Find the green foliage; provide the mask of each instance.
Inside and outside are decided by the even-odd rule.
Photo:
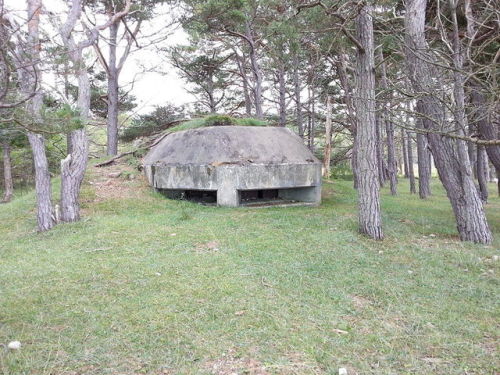
[[[168,104],[164,106],[157,106],[151,113],[139,116],[133,120],[131,126],[124,128],[119,137],[121,141],[129,142],[138,138],[152,135],[168,128],[173,125],[172,123],[184,117],[184,107],[177,107],[171,104]]]
[[[236,125],[236,119],[233,118],[228,115],[220,115],[216,114],[214,115],[210,115],[204,118],[204,126],[219,126]]]

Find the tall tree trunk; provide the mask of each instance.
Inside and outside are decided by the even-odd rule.
[[[285,127],[286,125],[286,93],[285,74],[285,70],[283,66],[281,66],[278,70],[279,92],[279,126],[281,127]]]
[[[486,154],[485,147],[481,145],[477,145],[477,177],[478,181],[481,200],[486,203],[488,199],[488,188],[487,184],[488,180],[488,158]]]
[[[4,191],[3,202],[6,203],[11,201],[13,194],[13,181],[12,174],[11,151],[11,145],[7,142],[2,143],[3,155],[3,160],[4,182]]]
[[[240,56],[235,49],[232,50],[235,51],[235,57],[240,75],[242,79],[242,86],[244,97],[245,106],[245,110],[246,116],[251,117],[252,115],[252,101],[249,92],[249,88],[247,75],[245,67],[245,60],[244,56]]]
[[[39,31],[40,13],[42,8],[42,4],[41,0],[28,0],[28,38],[31,48],[27,52],[29,61],[24,64],[25,68],[21,70],[23,76],[22,81],[22,89],[27,94],[36,93],[28,103],[27,108],[30,115],[36,123],[41,124],[41,111],[43,103],[43,96],[38,84],[41,80],[41,72],[38,68],[38,63],[40,60],[40,48]],[[43,232],[51,229],[55,224],[53,217],[51,183],[47,157],[46,156],[45,141],[43,135],[32,132],[28,132],[28,139],[32,150],[35,173],[35,186],[37,206],[37,223],[38,231]]]
[[[315,100],[315,88],[312,84],[310,94],[311,92],[310,99],[310,123],[309,142],[309,146],[310,150],[314,153],[315,149],[315,141],[316,121]]]
[[[435,164],[446,191],[454,212],[461,240],[482,243],[491,243],[492,235],[487,222],[483,206],[472,177],[472,172],[465,142],[445,137],[432,132],[437,124],[446,124],[439,98],[434,96],[441,91],[432,63],[434,57],[429,51],[424,35],[426,0],[407,0],[406,5],[405,28],[405,54],[412,85],[415,92],[421,95],[423,116],[435,121],[423,122],[429,132],[428,139]],[[455,124],[451,124],[452,128],[456,128]]]
[[[413,148],[412,142],[412,138],[410,132],[406,132],[407,138],[408,161],[409,180],[410,184],[410,193],[415,195],[416,191],[416,187],[414,169]]]
[[[384,186],[385,178],[384,180],[385,171],[384,173],[383,153],[381,137],[381,132],[382,120],[380,110],[378,110],[376,114],[376,153],[377,161],[378,177],[381,188]]]
[[[404,178],[409,178],[409,166],[408,159],[407,144],[404,129],[401,129],[401,138],[403,162],[404,174]]]
[[[119,91],[118,79],[119,73],[117,67],[117,32],[118,34],[119,23],[115,22],[110,25],[109,30],[109,54],[107,78],[108,83],[107,100],[107,155],[114,156],[118,154],[118,113]]]
[[[250,53],[249,53],[251,65],[255,83],[254,92],[254,102],[256,113],[256,117],[259,119],[263,119],[263,109],[262,104],[263,100],[262,93],[262,84],[263,78],[255,43],[253,35],[253,31],[249,23],[247,21],[245,32],[246,39],[250,46]]]
[[[297,52],[293,54],[293,75],[294,91],[294,95],[296,106],[296,122],[299,135],[302,138],[304,138],[304,131],[302,110],[301,95],[301,89],[299,73],[300,66],[299,65],[299,57]]]
[[[61,161],[61,220],[65,222],[72,222],[80,220],[80,214],[79,195],[87,164],[88,156],[88,141],[85,128],[89,113],[90,103],[90,83],[87,71],[83,59],[78,62],[78,97],[77,104],[80,114],[80,118],[83,124],[82,128],[74,130],[70,133],[72,148],[72,153]],[[80,58],[82,57],[80,51]]]
[[[331,147],[332,135],[332,109],[331,96],[329,95],[327,96],[326,111],[325,134],[325,142],[323,162],[323,177],[330,177],[331,171],[330,165],[331,161],[331,153],[332,145]]]
[[[472,79],[470,85],[470,96],[472,112],[471,117],[477,128],[481,139],[488,140],[500,139],[500,121],[498,121],[500,109],[498,103],[493,105],[493,110],[488,110],[485,95],[479,84]],[[464,0],[464,7],[467,23],[467,34],[468,42],[471,44],[476,36],[476,22],[474,18],[474,14],[472,8],[472,0]],[[486,151],[490,160],[495,167],[497,171],[500,171],[500,145],[486,146]],[[500,181],[498,192],[500,196]]]
[[[389,117],[387,108],[389,104],[385,93],[383,100],[386,100],[382,104],[382,110],[381,119],[385,124],[387,151],[387,176],[389,180],[391,195],[397,195],[397,168],[395,154],[394,131],[394,125]],[[381,79],[380,80],[380,88],[385,91],[388,87],[387,80],[386,64],[385,63],[382,48],[378,48],[378,58],[380,62]]]
[[[427,140],[425,135],[417,132],[417,149],[418,163],[419,185],[419,198],[424,199],[431,195],[430,181],[431,173],[431,157],[428,148]],[[417,128],[423,129],[422,119],[417,119]]]
[[[343,50],[340,50],[336,64],[336,68],[340,83],[344,91],[344,102],[347,108],[347,118],[349,122],[349,130],[354,140],[351,158],[351,167],[353,174],[353,186],[356,190],[358,187],[358,168],[356,163],[357,155],[356,143],[357,125],[357,120],[354,101],[353,89],[349,81],[347,73],[347,61]]]
[[[356,162],[359,174],[358,179],[358,186],[359,228],[360,232],[374,239],[382,239],[383,235],[380,210],[379,193],[380,186],[378,179],[375,107],[375,77],[373,23],[371,14],[372,6],[364,4],[356,18],[356,30],[357,38],[363,47],[357,49],[357,56],[356,73],[357,77],[356,88],[356,98],[355,103],[358,126],[356,140],[356,147],[357,153]]]

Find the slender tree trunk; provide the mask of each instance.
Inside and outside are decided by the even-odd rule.
[[[358,126],[356,140],[357,157],[356,162],[359,174],[358,183],[359,231],[374,239],[382,239],[383,235],[380,210],[379,193],[380,186],[378,178],[375,107],[375,75],[373,25],[371,13],[372,9],[370,5],[363,5],[356,19],[356,33],[363,49],[358,48],[356,70],[357,77],[356,88],[356,98],[355,103]]]
[[[3,204],[11,201],[13,194],[13,181],[12,174],[11,151],[11,145],[7,142],[2,143],[3,155],[3,160],[4,182],[4,189]]]
[[[353,185],[354,189],[358,189],[358,168],[356,163],[357,157],[357,146],[356,142],[357,126],[357,120],[354,101],[353,89],[349,81],[347,73],[347,62],[343,50],[339,50],[339,57],[336,66],[337,73],[342,87],[344,91],[344,102],[347,108],[347,116],[349,123],[349,130],[354,140],[351,158],[351,167],[353,174]]]
[[[432,126],[428,130],[428,139],[435,164],[452,206],[456,219],[457,227],[461,240],[482,243],[491,243],[492,235],[487,222],[483,206],[472,177],[472,172],[465,142],[443,137],[432,132],[437,124],[446,124],[439,98],[435,96],[441,91],[434,71],[434,67],[430,62],[434,57],[429,51],[424,35],[426,0],[407,0],[406,5],[405,28],[405,54],[412,85],[415,92],[419,93],[420,97],[423,116],[435,121],[423,123]],[[456,76],[454,82],[459,83]],[[453,129],[457,126],[452,124]]]
[[[416,191],[416,187],[414,169],[413,149],[412,142],[412,138],[410,132],[406,132],[407,138],[408,161],[409,180],[410,182],[410,193],[415,195]]]
[[[285,74],[285,70],[283,66],[280,66],[279,70],[278,70],[279,92],[279,126],[281,127],[285,127],[286,125],[286,93]]]
[[[332,145],[331,147],[332,135],[332,109],[331,96],[329,95],[327,96],[326,111],[325,134],[325,142],[323,162],[323,177],[330,177],[331,171],[330,165],[331,161],[331,153]]]
[[[24,64],[25,68],[21,70],[22,76],[22,89],[26,94],[30,94],[35,90],[35,95],[28,103],[27,108],[28,112],[37,124],[41,124],[41,112],[43,101],[43,97],[38,84],[41,80],[41,72],[38,68],[38,62],[40,59],[40,48],[39,31],[40,13],[42,8],[42,4],[41,0],[28,0],[28,37],[31,47],[30,51],[25,51],[28,55],[28,61]],[[28,139],[32,150],[35,173],[35,186],[37,206],[37,223],[38,231],[43,232],[51,229],[55,224],[53,217],[51,183],[47,157],[46,156],[45,141],[43,135],[32,132],[28,132]]]
[[[384,173],[383,153],[381,137],[380,131],[381,129],[381,122],[382,122],[380,110],[376,112],[376,153],[377,161],[378,177],[380,185],[383,188],[385,180],[384,178],[385,172]]]
[[[395,154],[394,131],[393,123],[389,117],[387,108],[389,104],[386,98],[386,94],[383,95],[386,102],[382,103],[382,110],[381,119],[385,124],[387,151],[387,178],[389,179],[391,195],[397,195],[397,168]],[[388,87],[387,80],[386,64],[385,63],[382,48],[378,48],[378,58],[380,62],[381,79],[380,80],[380,88],[385,91]]]
[[[488,199],[488,188],[487,184],[488,180],[488,174],[487,170],[488,158],[484,146],[478,144],[477,149],[477,177],[478,181],[481,200],[486,203]]]
[[[315,100],[315,88],[313,84],[311,87],[310,105],[311,103],[310,120],[310,124],[309,143],[309,147],[310,149],[314,154],[315,150],[315,139],[316,121]]]
[[[299,72],[299,58],[298,53],[294,53],[293,58],[293,72],[294,94],[296,106],[296,122],[299,135],[302,139],[304,137],[303,116],[302,113],[301,92]]]
[[[117,36],[119,25],[118,21],[109,26],[109,54],[107,78],[108,83],[107,102],[107,155],[114,156],[118,154],[118,111],[119,93],[117,61],[116,57],[117,51]]]
[[[423,134],[417,132],[417,149],[418,163],[419,185],[419,198],[424,199],[431,195],[430,181],[431,173],[431,157],[428,148],[427,137]],[[417,126],[419,129],[423,129],[422,119],[418,118],[417,121]],[[418,103],[417,106],[418,109]]]
[[[242,80],[242,85],[244,97],[245,105],[245,110],[246,116],[251,117],[252,115],[252,101],[249,92],[249,88],[247,75],[245,67],[245,59],[242,55],[241,57],[234,49],[235,53],[235,57]]]
[[[401,129],[401,138],[403,162],[404,174],[404,178],[409,178],[409,166],[408,159],[407,144],[404,129]]]
[[[247,21],[246,26],[246,36],[247,40],[250,45],[250,53],[249,53],[252,70],[254,77],[255,82],[254,95],[254,102],[256,113],[256,117],[259,119],[263,119],[263,112],[262,103],[263,99],[262,94],[262,82],[263,80],[261,68],[259,62],[259,58],[257,54],[255,43],[252,30],[250,25]]]

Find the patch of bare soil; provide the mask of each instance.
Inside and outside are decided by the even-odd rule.
[[[93,202],[98,202],[112,199],[135,198],[143,197],[145,188],[147,190],[147,184],[145,178],[141,172],[124,162],[117,162],[109,166],[96,168],[92,167],[85,182],[93,191],[95,196],[90,200]]]
[[[228,353],[224,353],[222,357],[206,363],[205,367],[211,374],[216,375],[270,375],[271,373],[267,371],[264,365],[256,359],[250,358],[244,358],[236,356],[234,350],[230,350]]]
[[[195,251],[201,253],[205,253],[218,252],[220,249],[220,243],[217,241],[209,241],[209,242],[197,244]]]

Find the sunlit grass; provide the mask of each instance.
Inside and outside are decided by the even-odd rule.
[[[17,339],[24,345],[19,352],[0,351],[0,368],[3,374],[214,374],[214,363],[244,375],[249,363],[272,374],[336,374],[339,367],[346,367],[350,374],[497,374],[498,370],[498,262],[492,258],[500,253],[500,200],[493,196],[486,208],[496,239],[492,247],[458,242],[450,206],[438,184],[433,184],[435,195],[425,202],[406,192],[392,198],[385,188],[382,195],[385,241],[375,242],[357,234],[356,197],[349,181],[325,183],[322,206],[262,209],[205,207],[186,202],[172,201],[145,189],[143,199],[118,199],[93,202],[92,186],[86,184],[84,192],[86,217],[79,223],[58,226],[45,234],[34,233],[33,193],[27,194],[0,208],[0,344]]]

